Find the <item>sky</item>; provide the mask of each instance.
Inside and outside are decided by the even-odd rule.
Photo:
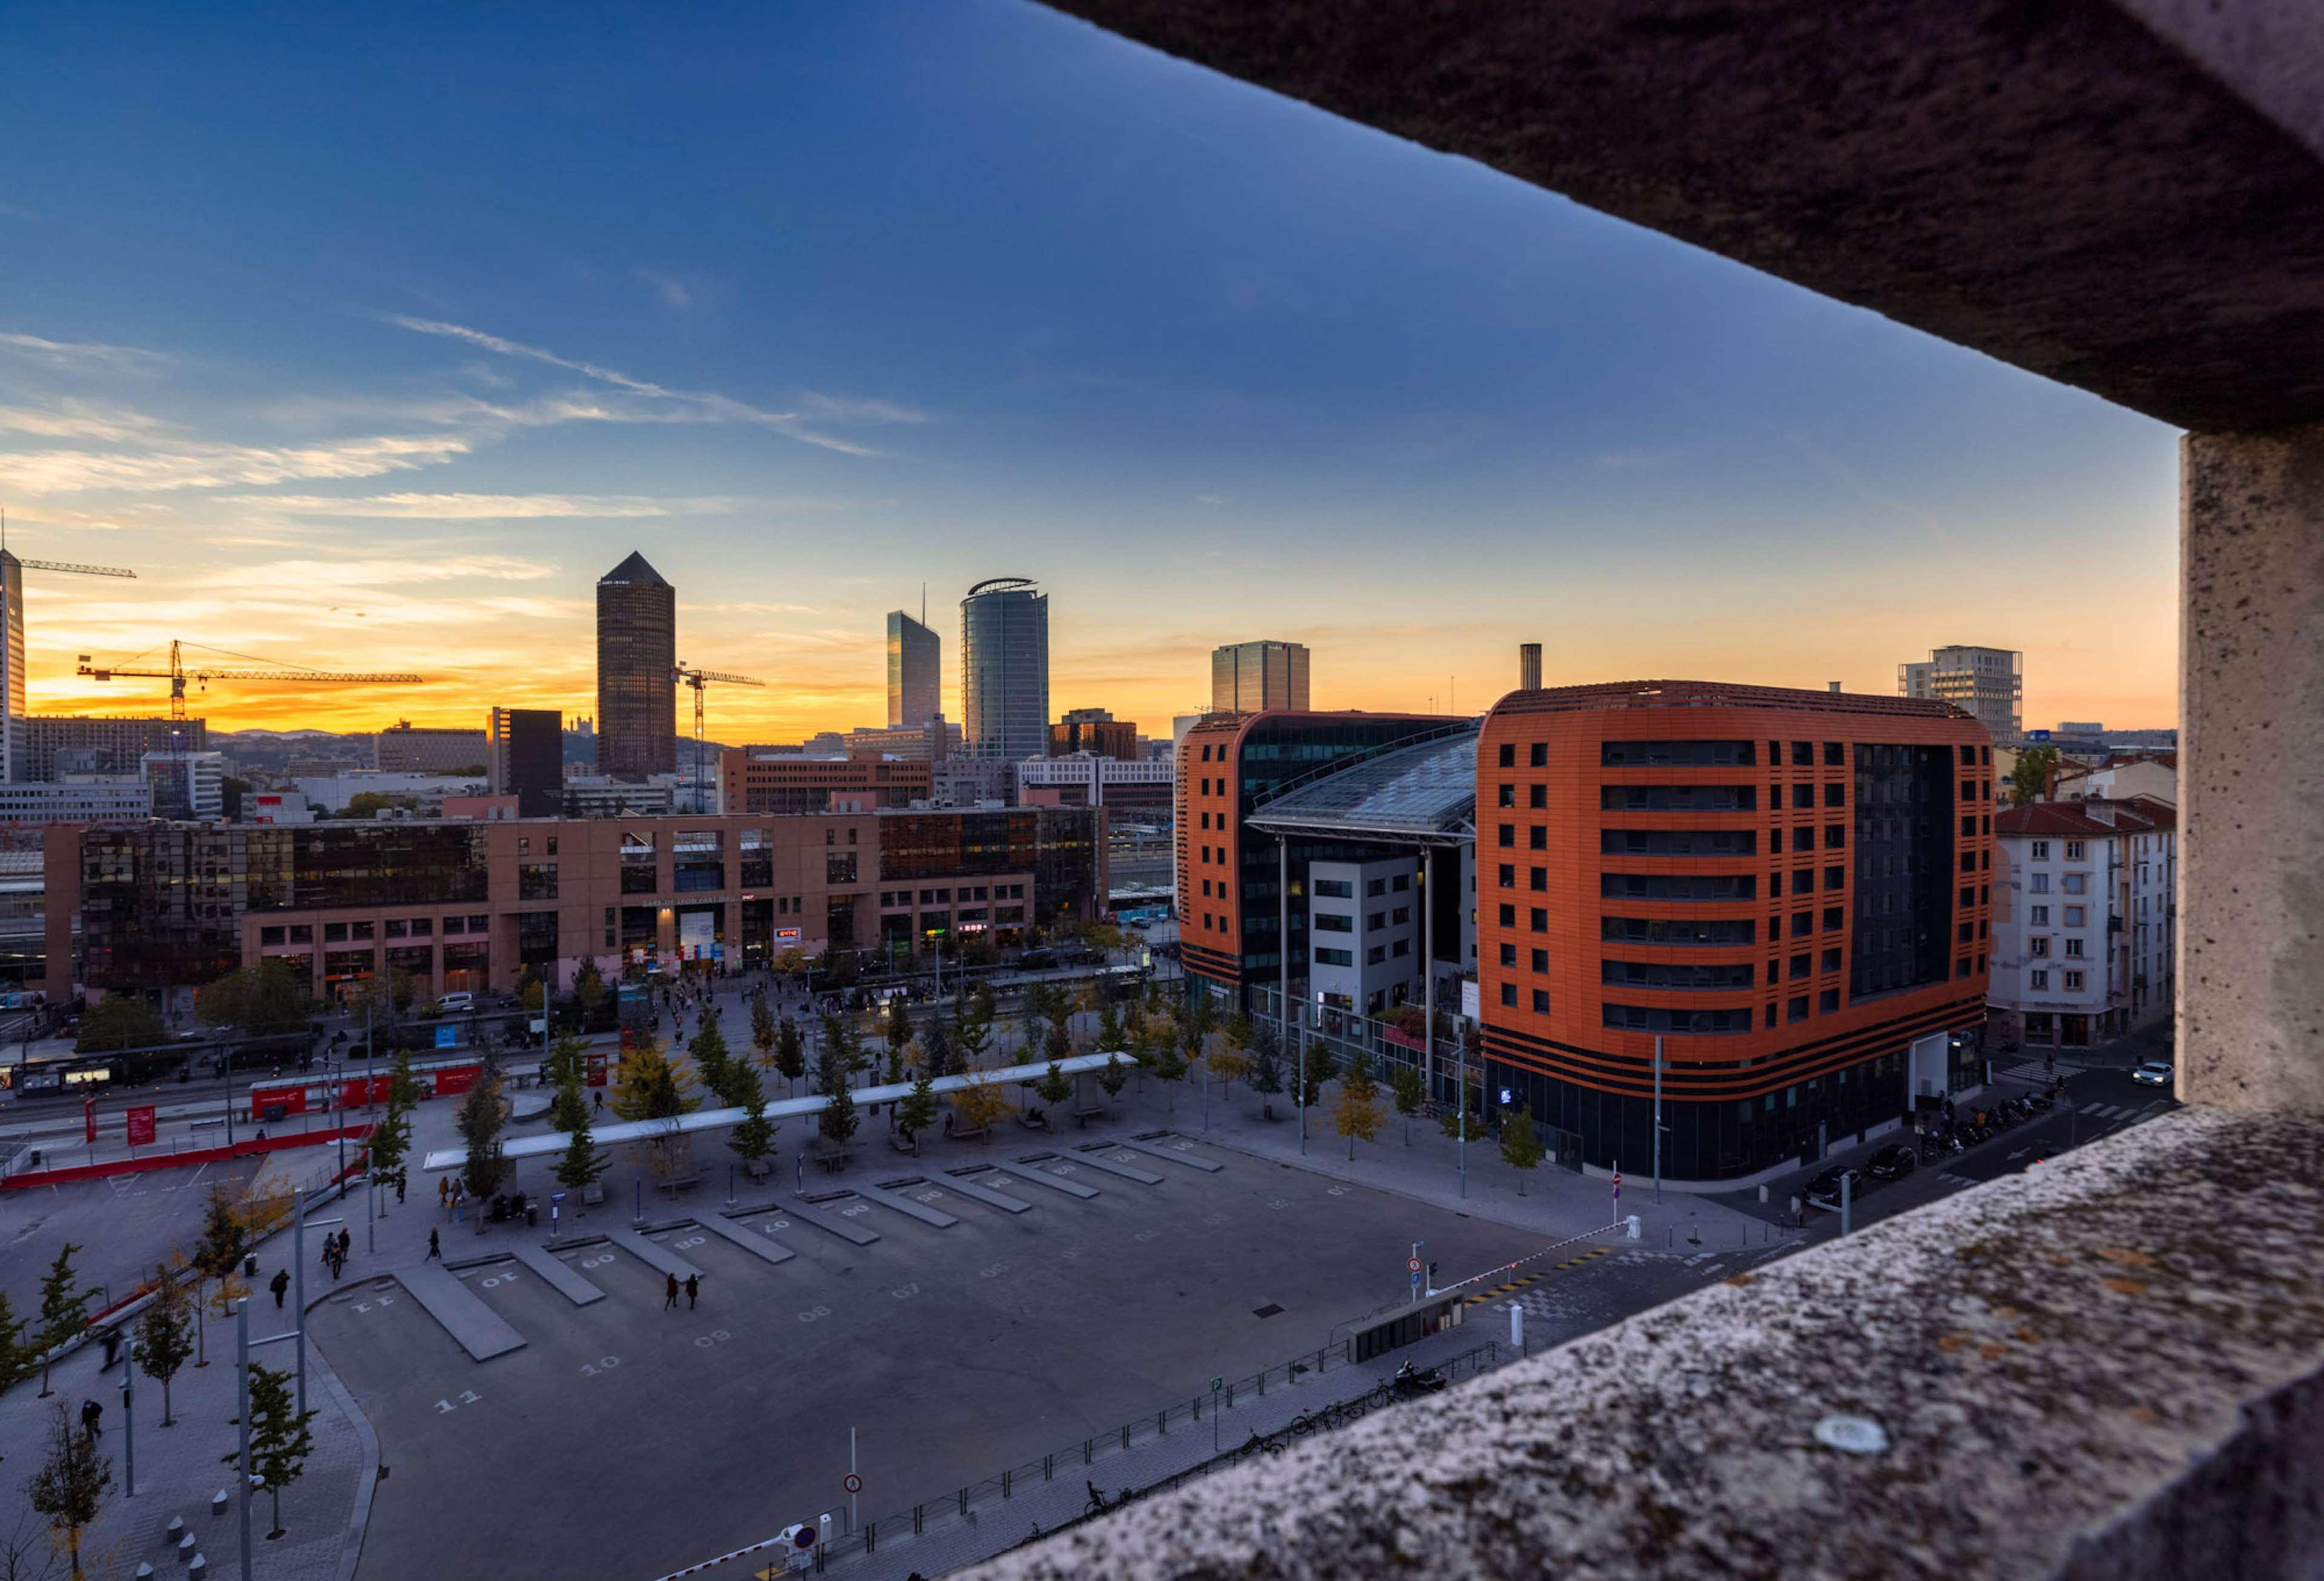
[[[2177,437],[2164,426],[1518,183],[1188,66],[1017,0],[837,6],[15,6],[0,13],[0,51],[14,63],[0,126],[0,500],[17,555],[134,568],[136,581],[27,572],[29,703],[33,711],[158,712],[163,684],[77,676],[77,656],[148,664],[180,638],[191,661],[419,671],[420,687],[219,683],[192,702],[218,728],[470,724],[494,704],[595,713],[594,582],[635,548],[678,588],[680,658],[768,682],[710,693],[712,737],[769,742],[884,721],[883,612],[927,605],[957,717],[959,597],[985,577],[1035,577],[1050,595],[1053,710],[1101,706],[1154,732],[1207,702],[1209,649],[1261,636],[1308,643],[1316,707],[1480,709],[1515,684],[1517,643],[1541,641],[1550,684],[1666,676],[1893,693],[1897,663],[1955,642],[2023,649],[2027,723],[2175,724]]]

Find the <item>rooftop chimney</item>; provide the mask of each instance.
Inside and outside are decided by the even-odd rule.
[[[1542,685],[1542,644],[1535,642],[1520,644],[1519,655],[1520,670],[1519,689],[1528,690],[1540,689]]]
[[[1840,693],[1842,689],[1842,682],[1836,680],[1828,682],[1828,690],[1832,693]]]

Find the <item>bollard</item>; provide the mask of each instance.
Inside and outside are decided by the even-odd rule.
[[[1121,1429],[1121,1443],[1124,1449],[1130,1448],[1130,1426],[1125,1422]]]
[[[958,1496],[958,1505],[960,1512],[964,1515],[968,1511],[968,1490],[964,1485],[960,1491]]]
[[[914,1528],[915,1536],[924,1532],[924,1506],[916,1504],[913,1513]]]
[[[1192,1419],[1197,1423],[1201,1419],[1202,1409],[1202,1402],[1200,1395],[1192,1398]]]
[[[1053,1479],[1053,1455],[1045,1455],[1043,1473],[1045,1481]]]
[[[1234,1403],[1234,1385],[1230,1383],[1225,1391],[1225,1407],[1231,1410]]]
[[[864,1529],[864,1552],[869,1554],[875,1550],[876,1523]]]
[[[1001,1494],[1005,1501],[1011,1496],[1011,1474],[1010,1470],[1005,1469],[1001,1475]]]
[[[1167,1411],[1157,1412],[1157,1437],[1166,1436],[1167,1429]]]
[[[1093,1456],[1093,1440],[1085,1438],[1084,1445],[1084,1465],[1091,1464]]]

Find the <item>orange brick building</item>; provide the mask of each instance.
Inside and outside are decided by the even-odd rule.
[[[1489,711],[1479,739],[1475,813],[1478,957],[1487,1092],[1526,1103],[1569,1160],[1646,1172],[1653,1152],[1655,1040],[1665,1039],[1663,1172],[1680,1180],[1748,1175],[1900,1115],[1909,1107],[1904,1049],[1917,1036],[1979,1024],[1987,985],[1994,809],[1990,741],[1976,720],[1945,702],[1680,681],[1647,681],[1513,692]]]
[[[844,759],[795,756],[757,757],[740,747],[724,750],[719,763],[721,808],[733,814],[816,814],[832,810],[835,798],[864,810],[907,808],[931,796],[932,766],[927,761],[908,762],[888,759],[876,753],[856,753]]]

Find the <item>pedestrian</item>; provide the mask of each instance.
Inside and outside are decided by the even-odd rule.
[[[290,1277],[287,1270],[278,1270],[269,1285],[278,1310],[284,1307],[284,1298],[290,1282]]]
[[[85,1401],[80,1413],[81,1422],[86,1433],[92,1437],[101,1436],[100,1419],[103,1410],[102,1404],[93,1399]]]
[[[604,1097],[602,1090],[597,1090],[593,1094],[595,1109],[601,1112],[604,1105]]]
[[[407,1181],[407,1175],[400,1170],[394,1177],[394,1188],[397,1205],[401,1206],[404,1204]]]
[[[450,1177],[439,1177],[438,1191],[440,1207],[449,1209]]]
[[[687,1298],[689,1310],[696,1308],[700,1285],[700,1277],[698,1273],[690,1273],[685,1282],[684,1288]]]
[[[679,1282],[675,1273],[667,1273],[666,1278],[666,1290],[665,1309],[672,1309],[676,1307],[680,1290]]]
[[[431,1227],[429,1237],[429,1248],[426,1258],[422,1260],[440,1260],[440,1246],[438,1230]]]
[[[102,1336],[105,1355],[100,1370],[109,1370],[117,1361],[121,1340],[121,1335],[117,1327],[108,1327]]]
[[[352,1232],[344,1226],[338,1234],[339,1247],[343,1258],[351,1253],[352,1246]]]

